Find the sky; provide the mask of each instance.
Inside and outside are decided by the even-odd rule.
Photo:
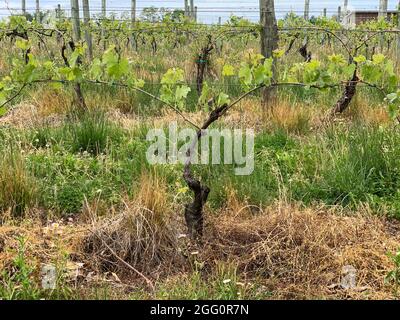
[[[220,16],[224,21],[232,14],[245,17],[256,22],[259,16],[258,10],[259,0],[194,0],[195,6],[198,6],[198,21],[203,22],[212,23],[217,22]],[[310,0],[310,16],[316,16],[321,15],[325,7],[329,16],[337,13],[338,6],[343,6],[343,0]],[[302,14],[304,7],[304,0],[275,0],[276,13],[279,18],[291,11]],[[184,4],[184,0],[137,0],[137,14],[139,15],[142,8],[151,6],[169,8],[182,8]],[[21,6],[21,0],[0,0],[0,17],[4,17],[14,13],[20,12]],[[108,11],[118,13],[129,12],[131,0],[107,0]],[[349,8],[364,9],[377,9],[379,5],[379,0],[349,0]],[[70,0],[39,0],[41,9],[55,9],[60,3],[63,9],[70,9]],[[92,14],[100,13],[101,9],[101,0],[89,0]],[[34,11],[36,0],[26,0],[26,7],[28,11]],[[398,3],[398,0],[389,0],[389,9],[394,9]]]

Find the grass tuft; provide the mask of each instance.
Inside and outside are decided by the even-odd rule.
[[[23,216],[27,210],[35,206],[37,198],[37,193],[36,182],[32,175],[27,170],[25,161],[19,151],[10,148],[4,152],[0,164],[0,212],[10,210],[12,216],[17,217]]]
[[[69,128],[72,136],[72,152],[87,152],[93,155],[98,155],[106,151],[110,143],[118,143],[122,137],[122,131],[113,123],[106,119],[104,112],[98,111],[93,111],[79,116],[78,121],[71,123]]]

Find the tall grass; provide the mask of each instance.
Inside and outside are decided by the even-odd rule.
[[[25,161],[19,150],[10,147],[8,150],[3,150],[2,160],[0,163],[0,213],[10,210],[12,216],[17,216],[15,217],[23,216],[26,211],[27,210],[35,205],[37,198],[37,191],[36,182],[32,175],[27,170]]]
[[[378,209],[383,205],[390,208],[397,216],[400,200],[399,192],[400,188],[400,148],[398,144],[400,133],[398,129],[354,125],[347,129],[339,127],[334,127],[310,137],[306,140],[299,138],[292,139],[287,132],[280,130],[273,133],[263,132],[256,137],[255,146],[256,157],[255,170],[250,176],[234,176],[231,166],[213,166],[198,169],[211,186],[210,200],[212,205],[218,207],[224,205],[226,198],[226,186],[230,186],[236,190],[241,200],[256,204],[265,204],[283,197],[288,200],[299,201],[308,204],[315,202],[355,207],[364,202],[369,204]]]
[[[363,201],[370,201],[376,197],[391,197],[395,196],[400,185],[399,177],[400,161],[400,149],[398,144],[399,134],[398,130],[383,129],[379,127],[354,127],[349,130],[331,130],[327,132],[325,137],[316,139],[313,149],[314,159],[308,156],[303,159],[304,166],[303,170],[307,183],[302,189],[308,202],[314,199],[321,199],[328,203],[346,205],[353,205]],[[306,159],[310,163],[305,163]]]
[[[72,122],[70,125],[70,132],[72,136],[72,152],[81,152],[85,151],[94,155],[97,155],[106,151],[109,142],[112,141],[116,143],[120,141],[122,134],[120,129],[113,123],[106,119],[104,112],[98,111],[93,111],[79,116],[78,121]]]

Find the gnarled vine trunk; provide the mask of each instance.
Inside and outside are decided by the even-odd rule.
[[[305,62],[310,62],[312,58],[312,54],[309,50],[308,52],[308,41],[307,37],[306,37],[303,42],[302,46],[299,48],[299,52],[302,56],[303,57]]]
[[[226,112],[229,107],[227,103],[210,112],[209,116],[197,132],[196,138],[192,143],[186,153],[187,159],[184,168],[183,177],[190,190],[193,192],[193,200],[185,205],[185,210],[184,214],[189,236],[195,240],[200,240],[203,235],[203,224],[204,214],[203,210],[209,194],[210,190],[208,186],[202,184],[199,179],[195,178],[192,172],[191,167],[192,161],[195,154],[195,149],[198,143],[204,134],[204,132],[211,124],[217,120]]]
[[[352,79],[346,83],[344,92],[343,93],[341,97],[337,102],[332,110],[332,115],[344,112],[347,109],[356,93],[356,87],[359,80],[358,76],[357,75],[357,70],[355,70]]]
[[[285,55],[288,55],[290,52],[294,44],[300,35],[301,34],[296,34],[291,40],[288,46],[288,47],[285,52]]]
[[[184,214],[186,223],[188,230],[189,236],[193,239],[200,239],[203,235],[203,209],[208,197],[210,190],[208,186],[202,185],[200,181],[194,177],[191,171],[189,166],[186,166],[184,172],[184,178],[186,182],[190,189],[194,194],[192,202],[185,205],[185,210]]]

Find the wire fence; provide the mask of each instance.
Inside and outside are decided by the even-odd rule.
[[[262,27],[260,24],[256,24],[249,26],[222,25],[210,24],[203,24],[195,23],[189,24],[179,23],[175,23],[171,26],[167,26],[157,23],[152,23],[154,26],[141,26],[126,28],[106,28],[105,31],[143,32],[155,32],[153,31],[162,32],[176,32],[180,30],[170,28],[173,26],[177,28],[184,26],[189,28],[204,27],[213,27],[219,29],[223,29],[223,31],[228,32],[249,31],[251,32],[260,31]],[[378,35],[383,33],[396,34],[400,34],[400,29],[382,29],[378,30],[358,29],[311,27],[304,26],[302,27],[278,27],[278,32],[286,32],[301,31],[317,33],[327,33],[350,34],[376,34]],[[25,29],[29,32],[40,31],[68,31],[65,29],[60,29],[49,27],[37,27],[29,28]],[[187,30],[183,29],[180,31],[189,31],[193,33],[199,33],[208,32],[208,30]],[[5,28],[0,28],[0,32],[11,32],[15,29]],[[131,20],[113,20],[117,22],[131,22]],[[91,31],[96,31],[96,29],[92,29]],[[100,33],[101,29],[98,30]]]
[[[103,9],[98,2],[90,7],[91,21],[101,23],[105,21],[110,21],[127,25],[132,24],[132,12],[139,19],[136,21],[145,21],[147,25],[130,25],[130,27],[121,27],[117,26],[107,27],[106,31],[145,32],[152,32],[156,31],[161,33],[176,32],[170,27],[185,27],[200,30],[191,30],[191,32],[203,32],[202,27],[222,28],[227,32],[250,31],[252,32],[263,29],[259,21],[260,16],[264,11],[260,10],[259,6],[254,6],[255,0],[242,0],[240,6],[219,6],[212,2],[205,1],[208,7],[197,8],[197,15],[202,14],[208,15],[209,17],[213,14],[219,18],[221,14],[234,14],[238,16],[245,14],[252,13],[252,15],[245,16],[245,18],[254,18],[249,25],[237,25],[230,23],[211,23],[198,21],[186,22],[178,22],[174,21],[167,26],[157,19],[154,21],[150,19],[144,19],[140,16],[147,7],[143,5],[137,7],[132,11],[131,7],[123,4],[117,6],[113,3],[106,7],[107,16],[103,15]],[[375,30],[345,27],[337,28],[305,26],[298,27],[282,27],[277,29],[281,32],[301,31],[310,32],[325,32],[347,34],[379,34],[383,33],[400,34],[399,28]],[[58,11],[57,6],[60,1],[56,0],[46,0],[46,5],[55,6],[53,9],[44,8],[43,13],[51,11],[56,14],[56,18],[60,21],[64,19],[72,19],[71,14],[73,10],[68,5],[61,8],[62,14]],[[184,0],[173,0],[169,1],[159,0],[152,0],[151,3],[155,3],[159,5],[166,4],[169,6],[161,7],[156,7],[157,10],[165,10],[161,14],[169,11],[178,9],[184,11]],[[19,16],[24,14],[21,7],[16,6],[15,1],[11,6],[0,7],[0,20],[11,15]],[[281,7],[274,12],[277,13],[294,13],[303,16],[303,12],[300,10],[295,11],[290,7]],[[337,13],[337,11],[314,7],[309,13],[310,17],[313,13],[323,14],[324,10],[326,14],[333,13]],[[42,27],[35,28],[36,30],[49,31],[62,31],[44,23]],[[35,14],[37,8],[34,6],[26,6],[25,13],[31,11]],[[85,17],[81,16],[77,20],[84,21]],[[10,32],[11,30],[2,28],[1,31]],[[366,6],[361,10],[368,10]],[[34,29],[28,29],[28,31],[34,31]],[[97,31],[92,28],[92,31]]]

